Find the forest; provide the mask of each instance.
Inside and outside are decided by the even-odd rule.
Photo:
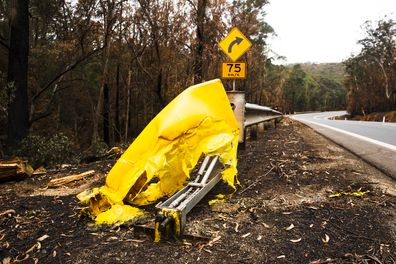
[[[358,42],[362,48],[360,53],[351,57],[344,62],[346,74],[345,84],[348,90],[347,99],[347,111],[352,115],[360,114],[365,115],[375,112],[384,112],[396,110],[396,23],[391,19],[378,21],[377,23],[370,22],[366,22],[364,27],[366,31],[366,36]]]
[[[395,110],[396,92],[396,66],[395,25],[392,20],[380,21],[377,27],[367,24],[367,36],[359,42],[363,47],[361,53],[348,59],[344,63],[279,65],[274,64],[275,58],[269,55],[268,37],[277,33],[266,21],[264,6],[270,3],[266,0],[199,0],[177,1],[155,0],[80,0],[76,1],[54,0],[7,0],[0,3],[0,157],[17,155],[29,158],[34,157],[33,163],[37,165],[52,165],[58,162],[80,161],[83,156],[103,154],[109,147],[117,145],[128,145],[160,110],[182,91],[191,85],[220,77],[220,63],[228,60],[217,45],[233,27],[238,27],[253,43],[252,48],[240,59],[248,64],[247,79],[235,81],[237,90],[245,91],[248,102],[269,106],[286,113],[347,109],[353,114]],[[223,80],[226,89],[231,89],[231,81]]]

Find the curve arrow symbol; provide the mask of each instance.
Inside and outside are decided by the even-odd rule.
[[[232,51],[232,49],[235,44],[239,45],[243,40],[242,38],[236,37],[235,40],[233,40],[230,44],[228,48],[228,53],[231,53]]]

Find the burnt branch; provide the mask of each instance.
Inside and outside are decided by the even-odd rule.
[[[88,59],[92,56],[101,51],[105,48],[105,44],[103,47],[97,48],[76,60],[75,62],[69,65],[61,72],[57,75],[44,87],[37,93],[33,96],[32,101],[33,102],[34,102],[47,90],[63,76],[74,69],[79,65]]]

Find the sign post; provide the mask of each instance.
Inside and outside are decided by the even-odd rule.
[[[248,38],[237,28],[235,26],[228,34],[224,39],[220,41],[219,46],[224,53],[231,59],[231,62],[223,62],[221,66],[221,79],[233,79],[232,88],[232,92],[227,92],[230,101],[233,106],[235,115],[239,125],[240,131],[239,143],[244,143],[244,123],[245,101],[245,96],[244,92],[236,91],[235,86],[235,79],[246,79],[246,63],[237,61],[252,45]]]

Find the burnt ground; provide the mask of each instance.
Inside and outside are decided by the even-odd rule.
[[[239,151],[239,175],[240,185],[235,193],[223,184],[218,184],[206,198],[189,213],[186,239],[181,241],[172,240],[154,243],[151,228],[143,229],[128,225],[94,228],[89,219],[79,217],[80,205],[74,195],[87,188],[103,184],[105,175],[115,161],[107,161],[49,171],[46,175],[40,176],[23,181],[0,184],[0,262],[5,263],[193,263],[199,262],[208,263],[396,263],[396,187],[395,182],[347,151],[319,135],[309,128],[285,118],[276,129],[272,128],[258,135],[260,139],[247,141],[245,150]],[[96,176],[55,189],[45,188],[50,179],[85,171],[93,168],[99,172]],[[333,199],[328,196],[342,191],[370,191],[362,197],[344,195]],[[207,205],[219,192],[228,194],[226,202]]]

